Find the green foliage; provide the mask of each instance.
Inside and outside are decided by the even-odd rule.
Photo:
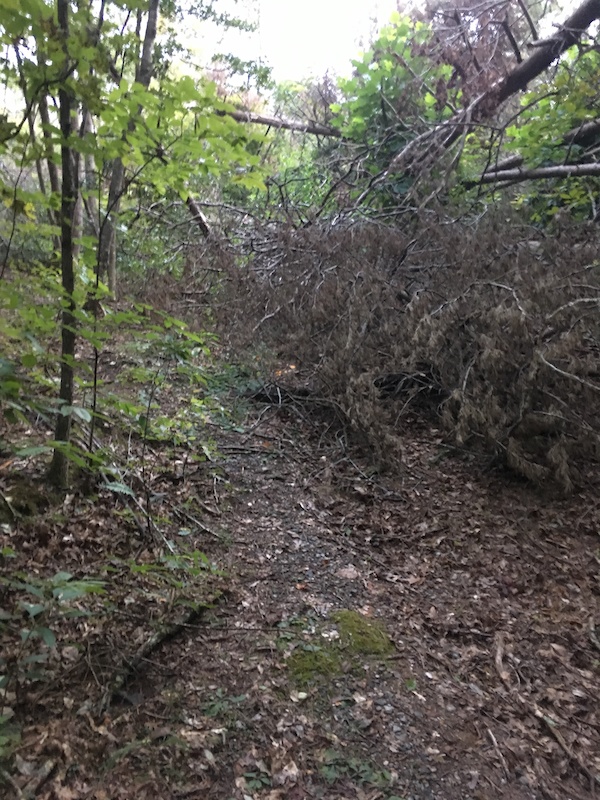
[[[330,748],[323,753],[319,770],[329,785],[341,780],[346,780],[383,789],[390,787],[393,783],[392,775],[389,771],[380,769],[371,762],[344,754]]]
[[[567,54],[561,61],[557,71],[552,79],[540,81],[520,98],[521,111],[514,124],[506,129],[507,149],[518,152],[530,166],[540,166],[573,160],[579,154],[579,148],[562,140],[565,134],[596,115],[595,111],[600,97],[598,82],[600,75],[600,54],[592,50],[574,57]]]
[[[347,609],[343,609],[333,614],[333,618],[337,624],[340,635],[340,640],[343,646],[352,653],[366,655],[386,655],[393,651],[393,645],[386,631],[378,620],[370,620],[358,612]]]
[[[222,688],[217,688],[211,698],[204,707],[203,712],[207,717],[220,718],[229,716],[234,712],[236,708],[247,701],[247,695],[229,696]]]
[[[55,22],[54,2],[44,0],[15,4],[10,0],[0,0],[2,15],[0,42],[11,50],[18,41],[18,60],[5,60],[0,66],[4,84],[9,87],[15,120],[2,116],[0,152],[14,169],[1,175],[0,192],[6,211],[0,218],[0,233],[9,244],[11,264],[17,255],[44,260],[51,257],[58,229],[47,216],[58,209],[61,200],[46,189],[34,189],[31,166],[46,160],[60,166],[61,135],[55,110],[61,85],[72,93],[76,107],[91,112],[92,126],[74,132],[68,143],[75,156],[88,159],[82,193],[89,214],[94,203],[96,218],[83,236],[79,262],[94,270],[99,262],[97,235],[115,209],[108,192],[114,159],[120,159],[125,167],[125,192],[119,199],[120,236],[127,240],[123,251],[118,253],[119,264],[139,273],[163,263],[168,271],[179,271],[179,248],[173,245],[173,226],[181,225],[181,215],[190,216],[182,203],[192,191],[206,195],[214,191],[216,183],[224,184],[230,192],[254,193],[264,185],[257,155],[261,139],[227,115],[235,107],[221,98],[213,81],[181,74],[169,64],[172,56],[186,50],[179,39],[184,10],[180,3],[161,3],[161,40],[154,50],[153,71],[155,78],[147,88],[139,81],[136,66],[140,50],[139,30],[135,29],[139,2],[111,0],[104,8],[101,26],[94,16],[98,9],[83,5],[71,10],[68,42],[64,42]],[[216,10],[212,2],[185,3],[185,13],[223,25],[247,29],[245,21]],[[41,125],[37,107],[43,102],[50,107],[49,122]],[[259,83],[268,79],[260,64],[251,66]],[[245,66],[232,56],[229,60],[237,71]]]
[[[0,613],[0,635],[3,641],[20,642],[10,654],[6,652],[0,656],[0,691],[11,685],[36,682],[44,679],[50,666],[51,652],[58,644],[55,629],[62,620],[85,616],[89,613],[82,607],[82,599],[89,595],[103,594],[104,582],[91,578],[75,579],[69,572],[59,572],[48,578],[41,578],[21,573],[5,576],[0,575],[0,592],[3,598],[2,609]]]
[[[530,169],[572,164],[590,160],[585,151],[593,151],[600,142],[600,137],[584,137],[585,147],[573,140],[573,136],[585,123],[596,119],[599,100],[600,55],[592,49],[573,55],[566,53],[559,63],[555,73],[532,84],[531,88],[520,96],[518,109],[499,137],[482,129],[469,135],[462,153],[459,174],[460,178],[476,183],[483,170],[492,168],[495,160],[502,161],[505,156],[517,155],[523,159],[523,168]],[[555,217],[561,212],[578,221],[588,219],[596,213],[593,198],[597,197],[600,186],[600,180],[595,177],[584,176],[547,179],[523,184],[513,198],[513,204],[537,226],[552,226]],[[454,197],[460,202],[465,195],[458,186]],[[496,146],[502,149],[491,160],[490,155]]]
[[[378,152],[373,169],[386,166],[393,155],[419,133],[422,128],[442,121],[451,114],[452,104],[459,97],[449,98],[447,84],[453,70],[449,65],[436,63],[431,53],[433,31],[430,26],[395,13],[388,26],[382,28],[376,39],[362,56],[353,62],[354,72],[352,78],[339,80],[339,85],[343,98],[341,102],[333,105],[332,110],[338,115],[335,122],[346,138],[366,144]],[[406,188],[399,185],[396,190],[401,192]]]
[[[87,441],[91,423],[120,423],[143,438],[193,448],[198,452],[193,458],[211,459],[214,453],[214,446],[206,435],[206,422],[212,416],[225,417],[224,405],[207,390],[207,378],[201,362],[209,363],[213,334],[192,332],[185,323],[166,313],[154,311],[148,305],[136,304],[128,310],[112,310],[109,305],[104,316],[97,319],[81,307],[77,312],[80,339],[89,346],[101,348],[118,333],[130,341],[122,346],[131,352],[137,363],[123,371],[123,380],[140,386],[136,398],[104,390],[102,385],[95,386],[92,375],[82,363],[76,387],[78,399],[71,406],[60,403],[54,395],[60,365],[57,318],[62,302],[62,292],[52,271],[45,270],[23,273],[20,281],[0,281],[0,341],[5,354],[0,359],[0,409],[16,434],[9,448],[17,458],[47,457],[57,448],[81,473],[110,474],[113,456],[98,446],[91,452],[81,441],[59,442],[53,440],[32,444],[29,417],[32,413],[49,423],[56,414],[71,416],[73,423],[84,430],[83,440]],[[157,392],[175,390],[185,392],[186,403],[170,415],[157,412]],[[119,478],[106,487],[117,493],[131,493]],[[91,406],[94,388],[97,393],[95,410]],[[79,291],[80,303],[85,297],[83,284]]]
[[[293,650],[287,661],[288,670],[294,681],[300,685],[306,685],[333,678],[341,673],[344,661],[348,663],[354,668],[361,669],[366,658],[382,658],[393,652],[393,645],[380,621],[368,619],[358,612],[347,609],[342,609],[332,614],[332,619],[336,627],[336,635],[325,637],[330,640],[318,645],[304,642]],[[288,632],[284,632],[281,637],[283,642],[289,640],[290,636]]]
[[[293,681],[302,686],[311,684],[317,681],[334,677],[342,673],[342,664],[339,652],[331,646],[321,647],[306,645],[293,651],[287,662],[289,673]]]

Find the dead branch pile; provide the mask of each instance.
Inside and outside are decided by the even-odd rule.
[[[246,255],[243,264],[229,271],[228,290],[222,300],[221,319],[233,333],[267,344],[274,352],[311,370],[313,390],[343,412],[352,430],[371,447],[379,468],[397,464],[401,456],[401,424],[409,410],[436,411],[453,442],[486,453],[534,483],[556,485],[566,492],[583,483],[600,455],[600,266],[594,228],[571,227],[550,237],[506,219],[511,210],[502,209],[478,222],[446,222],[432,215],[413,223],[409,234],[373,223],[299,230],[278,228]]]

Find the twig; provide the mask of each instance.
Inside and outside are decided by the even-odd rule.
[[[16,796],[19,800],[26,800],[26,795],[24,794],[19,786],[9,773],[2,768],[0,771],[0,776],[14,789]]]
[[[154,633],[142,644],[131,658],[122,658],[121,663],[112,680],[106,688],[96,708],[97,714],[100,715],[108,709],[114,696],[121,690],[144,660],[159,646],[177,635],[204,613],[209,606],[204,604],[199,608],[191,609],[180,619],[167,625]]]
[[[498,756],[503,768],[505,775],[508,781],[510,779],[510,775],[506,761],[501,751],[495,736],[489,728],[485,728],[489,736],[495,751]]]
[[[572,373],[567,372],[557,367],[551,363],[538,351],[537,355],[542,362],[553,371],[567,378],[574,380],[595,391],[600,393],[600,387]]]
[[[600,297],[595,297],[591,298],[579,298],[572,301],[561,306],[551,313],[546,319],[549,320],[561,312],[566,309],[571,308],[582,303],[590,303],[600,305]]]
[[[216,538],[220,541],[223,541],[224,536],[214,531],[188,512],[180,507],[175,507],[173,510],[175,514],[191,522],[204,532],[205,532]]]
[[[580,757],[570,749],[564,738],[558,729],[557,724],[541,711],[542,710],[534,706],[534,714],[536,718],[542,721],[551,735],[555,739],[570,761],[574,762],[581,772],[586,776],[590,783],[590,789],[595,795],[595,784],[600,785],[600,777],[596,776],[582,761]]]
[[[508,672],[505,668],[503,663],[504,649],[504,634],[500,632],[496,635],[495,640],[496,650],[494,660],[495,666],[499,676],[509,692],[514,691],[514,687],[511,686]]]

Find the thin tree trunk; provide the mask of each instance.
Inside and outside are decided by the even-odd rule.
[[[99,182],[96,172],[96,168],[94,158],[92,154],[86,153],[84,157],[83,182],[83,186],[85,190],[84,205],[86,209],[89,222],[96,237],[100,236],[99,202],[97,195]],[[92,116],[88,109],[84,109],[82,131],[84,136],[93,130]]]
[[[51,124],[46,94],[41,94],[39,100],[40,119],[42,124],[43,137],[45,142],[46,150],[46,161],[51,191],[57,195],[61,192],[60,180],[57,166],[52,157],[54,147],[50,131]]]
[[[119,213],[120,202],[124,191],[125,168],[121,159],[116,159],[113,164],[113,170],[109,190],[107,214],[101,229],[99,247],[98,269],[101,278],[107,276],[109,288],[112,294],[116,297],[117,289],[116,258],[117,245],[116,240],[116,225]],[[136,80],[146,88],[150,85],[153,70],[152,55],[157,32],[157,27],[159,7],[159,0],[148,0],[148,18],[140,61],[136,69]],[[131,121],[129,128],[130,132],[135,129],[135,120]]]
[[[72,248],[74,264],[74,268],[78,265],[81,253],[81,243],[80,239],[83,234],[83,199],[80,191],[83,165],[79,154],[77,154],[76,166],[77,170],[77,188],[76,200],[73,212],[73,244]],[[75,113],[71,115],[71,133],[77,132],[79,128],[78,121],[78,115]]]
[[[53,158],[54,148],[51,132],[51,124],[47,96],[42,92],[40,95],[38,103],[40,118],[42,125],[42,134],[45,145],[45,159],[51,191],[54,196],[59,196],[61,192],[61,185],[59,177],[58,168]],[[60,228],[60,221],[57,214],[49,210],[49,213],[52,223]],[[60,251],[60,232],[54,237],[54,251]]]
[[[30,103],[27,80],[24,74],[21,55],[19,48],[16,44],[14,50],[19,73],[19,82],[25,103],[28,109],[27,120],[31,143],[35,146],[37,142],[37,136],[35,128],[35,107],[33,103]],[[36,157],[35,162],[36,170],[40,191],[43,196],[47,198],[47,189],[42,158]],[[57,217],[54,213],[51,208],[47,208],[47,213],[48,219],[51,225],[56,225],[58,222]],[[55,243],[58,250],[58,238]]]
[[[67,143],[72,130],[72,112],[74,105],[72,92],[64,80],[59,90],[59,117],[62,140],[61,149],[62,182],[61,191],[61,268],[63,296],[63,304],[61,334],[62,339],[60,389],[59,393],[60,405],[55,431],[55,440],[63,445],[68,445],[70,441],[71,425],[71,410],[74,394],[74,367],[76,336],[75,302],[74,297],[75,281],[74,258],[73,254],[74,216],[78,193],[78,156]],[[53,484],[62,489],[68,488],[69,480],[69,462],[64,447],[55,448],[48,478]],[[57,0],[57,19],[64,45],[67,41],[69,33],[69,0]],[[65,59],[68,58],[65,45]]]
[[[108,197],[107,212],[100,229],[98,269],[101,280],[107,279],[109,289],[114,298],[117,294],[116,269],[116,221],[118,217],[121,197],[124,185],[124,165],[120,158],[114,160]]]

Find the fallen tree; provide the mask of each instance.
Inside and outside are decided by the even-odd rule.
[[[398,172],[418,173],[421,167],[430,165],[455,143],[485,120],[492,118],[506,101],[517,93],[526,89],[529,83],[538,77],[547,69],[565,52],[579,42],[583,34],[595,20],[600,19],[600,0],[586,0],[574,13],[570,15],[551,38],[536,41],[534,53],[480,95],[466,108],[458,112],[449,120],[418,136],[406,145],[394,158],[385,172],[378,179],[383,182],[390,174]]]

